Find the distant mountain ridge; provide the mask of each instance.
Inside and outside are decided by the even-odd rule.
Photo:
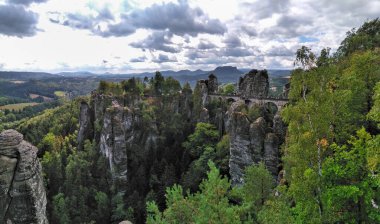
[[[130,73],[120,74],[106,73],[102,74],[98,74],[86,71],[66,72],[62,72],[54,74],[41,72],[4,72],[0,71],[0,79],[23,80],[36,79],[59,78],[89,78],[119,81],[119,80],[126,79],[133,77],[147,77],[149,78],[154,76],[155,72]],[[189,70],[181,70],[177,71],[169,70],[160,71],[162,75],[166,77],[171,76],[178,80],[182,83],[189,82],[193,86],[195,85],[196,81],[202,79],[206,79],[208,75],[212,74],[216,75],[220,83],[224,83],[237,82],[240,76],[246,73],[252,69],[239,69],[233,66],[220,66],[210,71],[202,70],[198,69],[193,71]],[[271,79],[282,79],[290,75],[291,70],[268,70]]]
[[[40,72],[25,72],[7,71],[0,71],[0,79],[22,80],[33,79],[40,79],[51,78],[58,77],[55,75],[50,73]]]

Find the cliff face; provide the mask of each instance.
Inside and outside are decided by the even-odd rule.
[[[8,130],[2,132],[0,135],[0,223],[8,223],[19,224],[17,223],[30,224],[43,224],[48,223],[45,212],[46,208],[46,194],[42,176],[41,165],[37,157],[37,148],[23,140],[23,135],[14,130]]]
[[[279,171],[279,146],[281,145],[284,138],[284,128],[282,123],[277,119],[280,119],[278,115],[275,115],[276,119],[274,119],[273,115],[267,112],[264,115],[259,117],[254,120],[250,120],[247,114],[241,112],[241,108],[245,106],[242,100],[232,104],[227,114],[227,131],[230,135],[230,159],[229,163],[231,180],[234,185],[239,185],[243,183],[244,171],[247,166],[261,162],[265,164],[266,167],[276,179]],[[265,106],[251,105],[263,109],[265,112]]]
[[[79,146],[82,147],[83,145],[84,140],[87,139],[91,138],[93,135],[93,126],[92,128],[93,120],[93,114],[89,105],[85,102],[81,102],[80,109],[80,119],[79,117],[80,124],[80,128],[78,132],[78,136],[77,138]]]
[[[131,109],[130,108],[121,106],[115,99],[111,106],[106,109],[103,119],[103,124],[100,135],[100,152],[108,158],[110,170],[113,177],[117,184],[118,185],[127,184],[128,176],[128,154],[132,153],[136,150],[142,150],[146,151],[156,146],[157,138],[156,128],[153,124],[147,131],[141,127],[143,126],[141,114],[137,108]]]

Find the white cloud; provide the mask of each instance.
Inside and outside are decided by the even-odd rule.
[[[290,0],[247,1],[193,0],[125,0],[121,1],[107,0],[88,0],[84,1],[72,0],[11,0],[0,0],[0,6],[14,4],[18,7],[24,7],[12,2],[25,2],[25,11],[38,15],[38,20],[30,21],[33,26],[22,38],[0,34],[0,70],[29,70],[42,71],[85,70],[100,72],[154,71],[160,69],[208,69],[220,65],[231,65],[247,68],[291,68],[294,59],[292,55],[303,43],[317,51],[325,47],[337,48],[348,30],[359,26],[368,19],[372,19],[380,15],[380,0],[356,1],[336,0],[338,1]],[[184,20],[189,18],[172,11],[183,9],[195,20]],[[72,23],[65,26],[59,24],[70,15],[78,16],[70,18]],[[154,16],[155,12],[171,12],[170,16]],[[157,22],[149,25],[145,22],[152,22],[152,17]],[[131,26],[128,31],[123,23]],[[135,20],[131,23],[124,18]],[[137,21],[136,16],[143,19]],[[103,33],[103,37],[97,35]]]

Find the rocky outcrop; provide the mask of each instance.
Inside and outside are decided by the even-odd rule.
[[[125,133],[126,129],[130,129],[132,122],[133,118],[127,109],[125,109],[118,104],[118,102],[114,101],[112,107],[107,109],[104,116],[103,122],[103,126],[101,131],[100,140],[100,152],[108,158],[110,170],[113,177],[119,182],[127,182],[127,159],[126,142],[126,138]]]
[[[128,178],[128,154],[135,150],[150,149],[155,147],[157,139],[156,129],[154,125],[145,132],[143,126],[142,115],[137,108],[122,107],[117,100],[113,100],[112,105],[106,109],[102,121],[103,125],[101,129],[100,138],[100,151],[108,160],[111,173],[117,185],[126,185]]]
[[[232,104],[228,112],[228,118],[226,126],[230,137],[230,158],[229,163],[231,180],[233,185],[240,185],[243,183],[244,171],[247,166],[261,162],[263,162],[271,173],[276,178],[278,174],[279,158],[279,151],[280,139],[284,138],[282,130],[283,130],[280,121],[278,121],[279,117],[272,118],[270,114],[265,116],[269,121],[265,120],[264,117],[258,117],[255,121],[250,121],[247,114],[240,110],[244,107],[245,102],[241,100]],[[274,128],[272,123],[276,125]],[[272,132],[276,129],[276,133]],[[274,119],[275,122],[270,122]]]
[[[80,127],[78,133],[77,139],[79,147],[79,148],[83,147],[83,144],[84,140],[89,139],[93,137],[93,126],[92,128],[93,121],[92,123],[93,118],[93,114],[90,107],[87,103],[87,102],[82,101],[80,105],[80,116],[79,114]]]
[[[265,98],[268,96],[269,86],[268,74],[266,70],[260,70],[253,69],[255,70],[252,70],[248,73],[243,76],[245,77],[240,77],[238,85],[239,89],[238,91],[241,97],[248,98]]]
[[[290,88],[290,82],[286,84],[285,85],[283,88],[283,92],[281,96],[283,98],[287,99],[289,94]]]
[[[14,130],[9,130],[1,132],[0,136],[0,223],[27,224],[43,224],[48,223],[45,212],[46,208],[46,194],[42,176],[41,165],[37,157],[37,148],[23,140],[23,135]]]
[[[214,74],[210,74],[207,81],[208,93],[210,94],[217,93],[218,89],[218,82],[217,78]]]
[[[279,156],[279,146],[278,142],[279,142],[277,135],[273,133],[267,133],[265,138],[264,145],[264,151],[263,160],[266,167],[272,174],[275,178],[278,174]]]

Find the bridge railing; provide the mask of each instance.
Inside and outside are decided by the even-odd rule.
[[[266,98],[262,97],[263,98],[259,97],[249,97],[251,98],[242,97],[239,95],[230,95],[216,94],[212,93],[214,94],[209,94],[209,96],[223,97],[226,98],[234,98],[238,97],[242,99],[242,100],[246,100],[253,99],[260,100],[277,101],[283,101],[287,102],[289,101],[288,99],[279,97],[280,98],[272,98],[264,97]]]

